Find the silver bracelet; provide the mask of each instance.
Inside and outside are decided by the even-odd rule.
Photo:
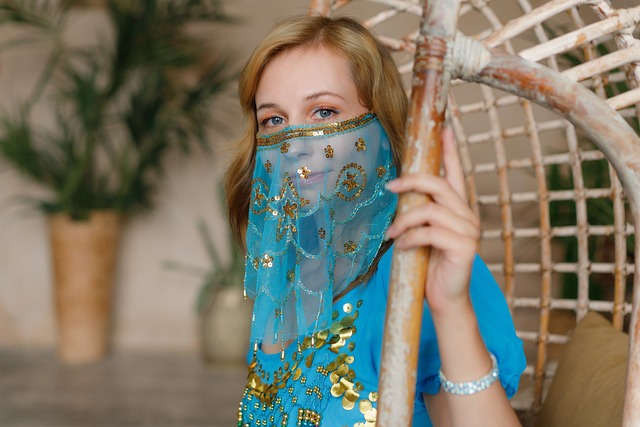
[[[439,370],[439,377],[442,389],[447,392],[456,395],[472,395],[486,389],[498,379],[498,366],[496,357],[491,353],[489,353],[491,359],[492,365],[491,371],[481,378],[475,381],[455,383],[447,379],[441,370]]]

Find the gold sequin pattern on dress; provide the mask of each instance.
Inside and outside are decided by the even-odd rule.
[[[355,361],[355,356],[349,353],[355,348],[355,343],[351,342],[347,346],[347,342],[356,332],[355,322],[359,315],[358,309],[363,304],[361,299],[354,304],[347,302],[342,305],[343,317],[337,310],[332,313],[333,322],[329,328],[306,337],[299,343],[299,350],[291,354],[292,362],[288,361],[274,372],[265,372],[261,365],[254,360],[249,366],[249,373],[246,390],[238,412],[238,426],[244,427],[248,425],[276,425],[276,419],[273,415],[275,410],[282,415],[277,424],[286,426],[290,418],[290,414],[284,414],[285,408],[278,394],[281,390],[291,396],[289,401],[296,406],[299,397],[294,395],[295,389],[293,385],[287,385],[288,382],[297,382],[304,387],[300,390],[305,396],[312,396],[320,400],[324,398],[323,389],[307,380],[303,364],[308,370],[312,368],[316,351],[326,345],[337,356],[325,366],[319,365],[314,368],[315,372],[329,379],[331,386],[329,391],[331,396],[339,399],[343,408],[348,411],[359,411],[362,415],[365,422],[358,422],[353,426],[375,427],[377,411],[374,405],[378,398],[377,392],[373,391],[363,395],[365,388],[357,379],[357,373],[350,367]],[[297,425],[320,427],[322,418],[321,414],[311,409],[299,408],[297,414]],[[269,411],[269,418],[255,419],[252,413],[247,415],[251,423],[245,424],[244,412],[248,407],[245,402],[253,403],[254,410]],[[304,358],[299,352],[304,352],[311,350]],[[274,381],[269,381],[271,374]]]
[[[311,426],[316,427],[320,426],[321,418],[322,418],[320,414],[312,410],[299,408],[298,412],[297,425],[300,426]]]
[[[384,166],[380,166],[376,168],[377,174],[379,178],[383,178],[387,171],[387,170]]]
[[[370,113],[366,113],[362,115],[339,123],[331,123],[319,126],[307,127],[302,127],[287,129],[267,135],[261,136],[257,136],[256,140],[258,147],[263,147],[276,145],[282,142],[283,146],[287,144],[287,150],[283,152],[281,146],[281,152],[286,153],[290,145],[287,142],[287,140],[298,138],[324,136],[348,131],[358,127],[363,126],[375,119],[376,116]]]
[[[366,149],[366,141],[362,138],[358,138],[358,139],[355,143],[356,148],[358,152],[367,150]]]

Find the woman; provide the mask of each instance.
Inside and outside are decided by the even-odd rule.
[[[414,414],[414,426],[519,425],[506,397],[514,394],[525,362],[521,344],[515,333],[504,299],[486,267],[475,255],[480,223],[466,203],[464,181],[450,130],[443,137],[444,178],[411,173],[396,179],[403,142],[407,102],[398,72],[388,52],[367,29],[348,18],[300,17],[278,25],[254,51],[239,80],[239,95],[248,126],[226,178],[227,202],[234,232],[247,248],[245,291],[255,300],[248,383],[238,412],[238,426],[291,426],[295,425],[356,426],[375,425],[378,375],[390,268],[390,247],[408,248],[431,245],[432,255],[427,281]],[[397,194],[410,191],[431,196],[435,203],[395,215]]]

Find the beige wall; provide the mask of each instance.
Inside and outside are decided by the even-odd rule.
[[[115,328],[114,340],[117,347],[136,348],[192,349],[196,348],[194,301],[198,286],[198,280],[163,268],[162,261],[171,260],[206,265],[205,255],[195,227],[196,218],[206,218],[212,230],[219,230],[217,245],[223,250],[226,236],[220,207],[216,202],[216,190],[225,162],[217,155],[208,157],[196,156],[185,161],[171,159],[166,182],[159,195],[157,207],[151,212],[130,218],[125,228],[116,285]],[[23,180],[0,163],[0,345],[22,345],[51,346],[54,342],[54,328],[51,299],[51,277],[45,219],[39,212],[16,202],[17,197],[42,193],[40,189]],[[242,19],[239,24],[221,26],[210,35],[217,38],[217,44],[235,53],[238,65],[245,61],[253,47],[268,31],[277,19],[306,12],[308,0],[228,0],[228,12]],[[31,86],[44,57],[18,51],[0,56],[0,108],[11,109]],[[104,27],[100,9],[88,9],[73,25],[69,36],[84,41],[96,26]],[[490,131],[487,112],[463,116],[466,133]],[[468,35],[489,27],[489,23],[479,12],[472,12],[459,22]],[[503,22],[520,15],[521,11],[516,1],[503,0],[493,9]],[[454,92],[459,105],[480,101],[483,97],[476,86],[473,90],[457,87]],[[499,114],[504,126],[521,126],[523,122],[521,111],[515,108],[502,108]],[[223,115],[229,123],[229,129],[237,129],[240,120],[237,103],[232,95],[228,107],[231,112]],[[392,35],[415,25],[418,19],[399,18],[394,24],[384,24]],[[362,16],[361,9],[373,9],[365,2],[356,2],[344,9],[346,13]],[[212,139],[212,145],[224,144],[234,138],[234,130],[226,130]],[[514,215],[518,221],[536,223],[526,213],[530,206],[517,206]],[[546,144],[559,150],[565,144],[554,144],[562,135],[549,132],[543,135]],[[472,154],[490,157],[493,149],[482,144],[472,147]],[[520,152],[516,143],[509,143],[509,159],[525,157],[529,151]],[[528,246],[515,248],[519,254],[540,254],[535,246]],[[494,261],[500,262],[500,251],[491,249],[482,254]],[[532,186],[534,181],[532,172],[520,179],[519,185]],[[528,45],[534,40],[529,33],[518,43]],[[536,118],[540,120],[549,114],[536,109]],[[489,181],[497,179],[495,175],[484,174]],[[483,184],[482,177],[477,183],[480,188]],[[7,34],[0,34],[0,42]],[[47,114],[40,117],[46,122]],[[483,212],[488,217],[493,212]]]
[[[216,188],[225,163],[216,156],[194,156],[184,161],[177,158],[170,160],[165,183],[160,192],[157,205],[153,211],[129,218],[124,231],[116,283],[117,292],[114,319],[114,344],[119,348],[196,349],[194,302],[198,286],[197,279],[163,268],[163,260],[181,261],[206,266],[206,258],[194,224],[198,217],[206,218],[212,230],[220,230],[217,240],[219,248],[224,249],[226,235],[221,208],[217,205]],[[52,284],[45,216],[15,199],[44,193],[41,189],[27,182],[0,162],[0,345],[53,346],[55,341],[55,328],[52,303]],[[244,62],[255,44],[266,34],[277,18],[304,12],[308,2],[299,0],[228,0],[228,12],[242,19],[242,23],[222,26],[215,33],[217,44],[235,53],[238,63]],[[18,99],[22,99],[32,86],[44,59],[44,54],[34,55],[32,50],[0,55],[0,109],[12,111]],[[90,9],[79,14],[68,34],[71,38],[85,41],[95,28],[104,28],[104,20],[99,9]],[[231,114],[224,115],[231,124],[230,129],[238,128],[239,112],[233,96],[230,102]],[[235,134],[230,130],[216,136],[214,144],[223,144]],[[9,36],[6,31],[0,34],[0,40]],[[47,118],[44,112],[40,119],[46,122]]]

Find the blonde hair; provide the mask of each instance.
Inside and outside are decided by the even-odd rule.
[[[228,170],[224,182],[230,225],[234,236],[244,248],[244,235],[247,226],[252,175],[255,164],[256,143],[255,138],[258,128],[256,114],[255,97],[261,74],[267,64],[281,52],[300,47],[325,47],[344,57],[350,64],[351,72],[361,103],[377,115],[391,142],[393,157],[398,170],[404,143],[405,124],[407,111],[407,100],[397,68],[388,51],[369,30],[356,21],[345,17],[333,18],[318,16],[304,16],[286,20],[275,27],[267,37],[257,46],[240,75],[238,92],[246,124],[244,135],[237,143],[237,153]]]

